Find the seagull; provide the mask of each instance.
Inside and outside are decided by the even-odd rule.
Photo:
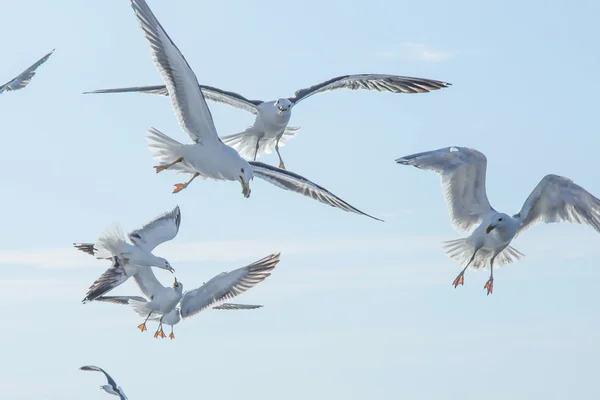
[[[123,283],[129,278],[136,275],[140,270],[155,267],[167,270],[174,274],[174,270],[166,259],[154,256],[152,252],[156,246],[172,239],[177,235],[181,220],[180,210],[177,205],[174,209],[158,216],[140,228],[130,232],[128,236],[133,245],[128,243],[124,239],[122,231],[118,225],[114,224],[101,234],[96,244],[90,243],[73,243],[76,248],[99,259],[112,259],[112,266],[103,273],[90,287],[88,292],[82,302],[89,302],[113,289]]]
[[[460,232],[472,231],[468,237],[445,242],[446,253],[452,258],[468,263],[453,282],[455,289],[459,284],[464,286],[464,272],[470,266],[476,269],[485,267],[488,260],[490,265],[490,276],[484,287],[489,295],[493,290],[493,275],[494,261],[499,265],[508,264],[521,258],[524,255],[510,245],[513,239],[527,229],[539,222],[552,223],[556,222],[585,223],[600,233],[600,200],[569,179],[558,175],[549,174],[544,176],[525,201],[520,211],[512,216],[496,211],[490,204],[487,197],[485,184],[487,160],[484,154],[471,148],[453,146],[436,150],[409,155],[395,160],[400,164],[430,170],[440,175],[445,199],[448,205],[452,222],[456,230]]]
[[[6,91],[13,91],[22,89],[26,87],[30,82],[36,73],[36,69],[45,62],[53,53],[56,50],[54,49],[51,51],[17,76],[5,84],[0,86],[0,94]]]
[[[275,149],[279,158],[279,168],[286,169],[279,150],[288,140],[296,136],[299,127],[287,127],[291,116],[292,108],[301,101],[315,94],[339,89],[360,90],[360,89],[384,92],[401,93],[425,93],[450,86],[450,83],[430,79],[384,74],[353,74],[339,76],[306,88],[297,90],[294,96],[271,101],[251,100],[237,93],[205,85],[199,85],[204,97],[209,100],[226,104],[250,112],[256,116],[254,123],[242,132],[222,137],[223,142],[237,150],[243,158],[256,161],[257,157],[263,154],[270,154]],[[83,93],[86,94],[136,92],[168,96],[169,92],[165,85],[157,85],[110,89],[104,89]]]
[[[112,377],[105,371],[103,369],[96,366],[89,365],[87,366],[82,366],[79,370],[90,371],[97,371],[103,373],[107,379],[108,383],[107,385],[102,385],[100,388],[104,390],[108,393],[117,396],[119,396],[121,400],[127,400],[127,397],[124,392],[122,388],[118,385],[116,383]]]
[[[142,270],[133,277],[146,298],[138,296],[125,296],[101,297],[96,300],[131,306],[138,315],[147,319],[137,327],[143,332],[147,331],[146,322],[151,319],[159,320],[159,326],[154,336],[166,338],[162,328],[163,323],[171,326],[170,338],[174,340],[173,326],[180,322],[181,318],[188,318],[208,308],[226,310],[253,309],[263,307],[259,305],[231,304],[223,302],[239,295],[261,282],[269,276],[280,260],[280,253],[270,255],[247,266],[228,272],[222,272],[198,288],[183,294],[180,301],[169,310],[165,307],[161,310],[152,307],[156,301],[157,295],[162,293],[166,288],[157,279],[150,268]]]
[[[189,181],[175,185],[174,194],[184,189],[196,178],[236,181],[241,183],[244,197],[250,197],[250,180],[257,176],[281,188],[299,193],[342,210],[376,218],[362,212],[320,186],[297,174],[255,161],[247,162],[232,148],[228,146],[219,138],[208,106],[198,85],[197,78],[182,54],[167,34],[144,0],[131,0],[132,7],[151,47],[153,59],[166,84],[175,114],[181,127],[190,136],[194,143],[185,145],[176,141],[153,128],[149,130],[148,141],[153,157],[161,163],[155,167],[157,173],[169,169],[193,175]]]

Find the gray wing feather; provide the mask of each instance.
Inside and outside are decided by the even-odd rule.
[[[223,90],[207,85],[199,85],[205,98],[208,100],[225,104],[244,110],[256,115],[258,114],[258,106],[264,102],[260,100],[250,100],[237,93]],[[84,94],[122,93],[133,92],[166,96],[169,95],[166,85],[157,85],[155,86],[141,86],[124,88],[106,89],[97,90],[88,92],[84,92]]]
[[[397,159],[396,162],[403,165],[410,165],[422,169],[430,170],[441,176],[442,188],[450,213],[453,226],[459,231],[466,231],[479,224],[484,216],[495,211],[490,204],[486,192],[486,172],[487,160],[484,154],[474,149],[463,147],[453,146],[436,150],[414,154]]]
[[[95,371],[100,372],[104,374],[107,380],[109,385],[110,385],[114,388],[117,388],[118,386],[112,377],[105,371],[101,368],[96,366],[90,365],[86,366],[84,366],[80,367],[80,370],[89,371]]]
[[[150,252],[158,245],[174,238],[178,232],[181,220],[181,215],[179,207],[177,205],[173,210],[164,213],[156,217],[142,227],[133,231],[128,234],[129,239],[137,246]]]
[[[123,268],[119,262],[118,257],[112,257],[113,265],[108,269],[90,286],[86,295],[82,302],[85,303],[92,301],[125,282],[128,278]]]
[[[155,294],[163,289],[164,287],[158,280],[149,266],[145,268],[140,268],[138,272],[134,275],[134,279],[136,283],[142,292],[147,298],[152,299]]]
[[[218,303],[230,299],[239,295],[261,282],[269,276],[280,260],[280,252],[266,257],[254,263],[227,273],[222,273],[214,277],[201,287],[184,294],[180,304],[180,311],[181,317],[186,318],[190,317]]]
[[[54,48],[53,50],[40,59],[20,74],[14,78],[10,81],[0,87],[0,93],[7,91],[12,91],[22,89],[28,85],[33,77],[35,76],[36,72],[35,72],[38,67],[47,61],[54,51]]]
[[[240,304],[228,303],[224,303],[217,306],[213,307],[213,309],[218,310],[242,310],[255,309],[263,307],[262,305],[256,305]]]
[[[549,174],[542,179],[527,198],[516,217],[520,217],[522,221],[518,234],[539,222],[551,223],[558,222],[566,222],[589,225],[600,233],[600,200],[569,179],[558,175]]]
[[[256,176],[283,189],[292,191],[314,199],[320,202],[345,211],[360,214],[382,222],[382,220],[365,213],[346,202],[326,189],[302,176],[287,170],[285,170],[257,161],[249,161],[253,168],[255,177]]]
[[[306,98],[315,94],[338,89],[361,90],[366,90],[397,93],[424,93],[450,86],[451,84],[446,82],[422,78],[404,76],[381,74],[356,74],[339,76],[312,86],[308,88],[298,90],[293,97],[287,98],[293,103],[297,103]]]
[[[145,302],[148,301],[144,298],[139,296],[100,296],[95,299],[95,301],[105,302],[122,305],[129,305],[130,300],[133,300],[141,302]]]
[[[211,114],[198,83],[196,76],[185,58],[166,32],[144,0],[131,0],[131,4],[138,20],[152,51],[152,57],[166,85],[171,99],[173,110],[181,126],[194,142],[201,143],[205,140],[214,141],[220,140]]]

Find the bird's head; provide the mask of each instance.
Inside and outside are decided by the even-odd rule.
[[[240,168],[239,166],[238,179],[242,186],[242,192],[245,198],[249,198],[251,191],[250,186],[250,182],[253,178],[253,170],[251,165],[245,160],[241,159],[242,162]]]
[[[161,257],[158,257],[159,261],[157,267],[170,271],[172,273],[176,272],[175,271],[171,266],[168,260],[165,259]]]
[[[177,280],[175,276],[174,281],[173,287],[178,293],[182,293],[183,289],[183,287],[182,283]]]
[[[283,113],[288,111],[292,108],[292,104],[293,105],[291,101],[285,98],[280,98],[274,104],[277,109],[279,114],[283,114]]]
[[[486,234],[488,234],[493,230],[497,228],[502,228],[510,223],[511,219],[511,217],[506,214],[502,213],[496,213],[491,219],[490,223],[486,229]]]

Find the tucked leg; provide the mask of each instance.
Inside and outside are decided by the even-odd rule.
[[[279,150],[279,143],[280,137],[278,137],[275,148],[278,155],[280,161],[279,168],[282,169],[286,169],[280,153]]]
[[[156,173],[158,173],[164,170],[169,168],[178,163],[183,161],[183,157],[179,157],[179,158],[174,161],[174,162],[164,165],[154,166]]]
[[[256,147],[254,156],[253,160],[256,161],[257,155],[259,148],[260,139],[257,139]]]
[[[194,179],[200,175],[198,172],[194,173],[191,179],[185,183],[181,184],[175,184],[175,188],[176,187],[173,192],[173,193],[177,193],[186,188]]]
[[[138,328],[143,332],[147,330],[146,325],[146,323],[150,317],[152,313],[152,310],[148,315],[146,319],[142,324],[138,325]]]

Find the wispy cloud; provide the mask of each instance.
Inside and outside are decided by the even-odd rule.
[[[234,261],[263,257],[271,253],[281,252],[284,256],[306,254],[347,253],[351,252],[356,253],[376,251],[398,253],[411,253],[439,249],[439,242],[445,238],[428,236],[414,237],[400,236],[396,237],[354,237],[350,238],[338,237],[325,238],[321,237],[294,239],[219,241],[178,244],[166,243],[153,252],[168,259],[173,263],[181,262]],[[98,260],[73,248],[60,248],[56,249],[29,249],[7,250],[0,251],[0,264],[11,265],[24,265],[45,268],[67,268],[98,267]]]
[[[448,60],[452,58],[456,55],[455,52],[439,50],[425,44],[409,43],[399,44],[389,49],[376,52],[376,56],[384,58],[389,58],[410,59],[431,62],[440,62]]]

